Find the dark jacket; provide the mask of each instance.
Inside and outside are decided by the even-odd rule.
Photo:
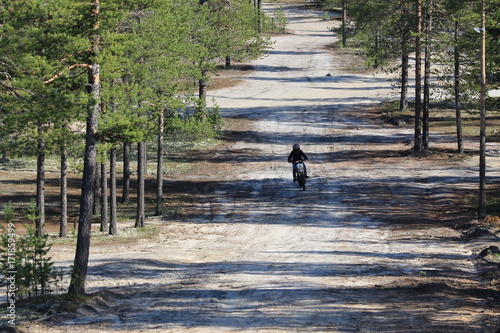
[[[288,162],[292,163],[290,162],[301,160],[308,160],[308,158],[301,149],[295,149],[293,150],[292,150],[288,157]]]

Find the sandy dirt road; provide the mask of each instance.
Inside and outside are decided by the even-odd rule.
[[[499,323],[494,293],[480,280],[473,256],[488,242],[465,241],[453,226],[463,220],[465,216],[449,197],[470,192],[478,181],[475,159],[434,160],[402,157],[399,153],[410,148],[406,144],[412,137],[411,129],[386,125],[370,120],[368,109],[394,94],[385,75],[354,75],[341,71],[336,64],[340,61],[325,47],[335,40],[329,29],[334,23],[321,20],[322,13],[286,7],[290,34],[275,37],[274,48],[266,58],[253,62],[255,70],[237,77],[243,81],[237,86],[211,92],[225,117],[232,118],[238,126],[232,127],[234,141],[208,159],[203,172],[177,176],[167,181],[166,186],[181,186],[193,199],[185,204],[181,218],[174,221],[155,221],[160,227],[161,235],[147,242],[120,245],[114,248],[96,246],[92,248],[87,291],[100,291],[94,299],[75,313],[54,316],[44,322],[29,325],[28,332],[77,332],[495,332]],[[300,143],[309,157],[308,166],[310,177],[306,191],[299,190],[291,179],[291,170],[286,158],[294,142]],[[53,254],[60,265],[71,265],[73,251],[59,246]],[[434,142],[449,146],[452,138],[435,137]]]

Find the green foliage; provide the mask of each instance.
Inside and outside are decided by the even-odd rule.
[[[34,143],[40,134],[49,147],[58,141],[56,132],[65,121],[81,121],[88,100],[84,90],[86,79],[86,68],[81,63],[88,41],[85,37],[85,23],[80,21],[82,11],[86,11],[86,7],[68,0],[39,1],[21,1],[5,1],[0,12],[0,37],[0,52],[2,56],[0,63],[0,96],[0,137],[2,137],[1,149],[28,152],[33,151]]]
[[[278,32],[283,33],[285,32],[287,23],[288,23],[288,20],[282,6],[280,5],[281,6],[276,9],[275,8],[274,15],[276,28],[278,29]]]
[[[500,97],[487,97],[486,100],[486,109],[489,110],[500,111]]]
[[[267,33],[285,33],[288,20],[282,6],[276,8],[272,17],[269,17],[262,14],[263,27],[263,31]]]
[[[269,39],[260,37],[256,24],[257,20],[257,14],[252,4],[244,0],[234,0],[230,1],[220,0],[211,0],[200,6],[198,1],[190,0],[192,3],[186,3],[192,11],[186,14],[192,18],[189,22],[189,43],[184,49],[184,57],[196,65],[195,77],[199,80],[208,80],[210,73],[215,71],[220,60],[228,57],[236,61],[254,59],[262,56],[264,50],[268,48],[271,43]]]
[[[1,226],[2,234],[0,237],[0,267],[2,274],[0,282],[15,286],[13,293],[18,300],[26,300],[37,297],[45,297],[57,291],[63,275],[61,271],[53,267],[53,263],[48,255],[51,245],[48,241],[48,235],[37,236],[35,230],[25,225],[26,233],[19,235],[13,220],[14,210],[11,203],[4,207],[4,217],[8,227]],[[36,208],[33,203],[26,214],[26,217],[30,220],[36,219]]]
[[[459,49],[461,98],[463,102],[478,98],[479,84],[479,35],[476,30],[480,21],[480,7],[477,1],[436,0],[436,1],[422,1],[424,18],[424,23],[428,16],[432,19],[432,29],[430,39],[432,54],[432,61],[441,65],[439,73],[432,73],[438,76],[445,90],[440,90],[446,95],[437,97],[447,97],[453,94],[454,76],[454,53],[455,47]],[[408,1],[353,0],[347,2],[347,13],[354,23],[349,26],[349,37],[355,38],[367,59],[367,64],[372,67],[391,66],[408,50],[413,51],[413,44],[415,37],[416,18],[415,1]],[[488,81],[490,85],[500,81],[500,50],[498,22],[500,17],[500,0],[486,0],[487,10],[487,26],[488,40],[487,45]],[[403,38],[405,31],[410,32],[408,44],[403,46]],[[454,42],[454,33],[456,23],[459,31],[459,42]],[[339,29],[333,29],[336,33]]]
[[[214,107],[212,108],[207,108],[205,114],[205,118],[203,119],[196,114],[191,114],[187,112],[183,113],[177,113],[179,112],[172,113],[167,117],[165,125],[165,139],[168,141],[177,142],[181,141],[192,142],[214,138],[220,131],[222,127],[222,120],[220,116],[218,107]]]
[[[399,104],[399,100],[395,101],[396,100],[387,100],[389,101],[385,101],[382,106],[382,111],[391,113],[394,112],[398,112],[400,111]]]
[[[221,60],[229,56],[234,62],[260,57],[270,44],[270,39],[260,37],[256,26],[257,14],[252,4],[244,0],[214,0],[201,5],[195,0],[175,1],[171,0],[113,1],[102,2],[99,15],[99,30],[94,30],[96,17],[91,16],[92,2],[77,2],[70,0],[6,0],[0,9],[0,51],[2,58],[0,67],[0,150],[33,155],[38,135],[43,135],[48,150],[55,150],[62,146],[62,141],[82,142],[83,137],[61,129],[63,125],[83,124],[93,99],[88,94],[88,73],[90,64],[99,63],[101,70],[101,95],[103,110],[99,125],[100,139],[112,144],[122,141],[136,142],[151,138],[155,133],[156,115],[163,110],[172,109],[176,98],[193,94],[194,82],[207,82]],[[92,53],[92,38],[99,33],[99,54]]]

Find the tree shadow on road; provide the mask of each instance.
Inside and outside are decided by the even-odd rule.
[[[264,262],[219,262],[192,264],[172,263],[154,260],[140,261],[130,260],[96,262],[92,270],[101,271],[112,269],[118,279],[127,277],[127,273],[153,279],[156,275],[173,274],[181,277],[178,282],[166,285],[141,284],[126,288],[120,287],[96,293],[81,312],[86,316],[71,314],[52,317],[45,323],[51,327],[96,323],[111,330],[141,331],[145,329],[165,329],[187,328],[228,331],[237,330],[303,330],[336,330],[344,332],[372,331],[387,332],[495,332],[498,321],[474,309],[485,299],[495,302],[490,289],[476,286],[457,287],[445,281],[438,282],[430,281],[428,277],[415,275],[404,281],[376,266],[365,265],[360,271],[349,264],[327,264]],[[216,275],[230,281],[232,274],[255,276],[254,282],[239,286],[219,285],[215,288],[207,288]],[[293,281],[302,276],[331,276],[334,286],[314,286],[306,287]],[[356,276],[384,276],[394,282],[383,286],[357,285]],[[272,286],[262,286],[260,276],[268,278],[276,275],[280,282]],[[456,317],[449,313],[472,311],[473,317]],[[450,271],[451,276],[460,276],[461,272]],[[461,257],[447,259],[462,261]]]

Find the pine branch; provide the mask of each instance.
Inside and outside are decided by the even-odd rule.
[[[34,93],[26,89],[14,87],[11,84],[10,79],[10,75],[6,72],[0,72],[0,75],[5,75],[7,84],[3,82],[0,82],[0,87],[2,87],[13,93],[16,97],[24,100],[30,103],[31,105],[31,101],[30,101],[21,95],[18,91],[21,91],[29,94],[33,96],[35,95]]]
[[[91,69],[92,67],[91,65],[85,64],[75,64],[68,67],[68,70],[71,70],[76,68],[85,67]],[[48,84],[56,80],[56,79],[64,74],[64,72],[60,72],[48,80],[44,81],[44,84]]]

